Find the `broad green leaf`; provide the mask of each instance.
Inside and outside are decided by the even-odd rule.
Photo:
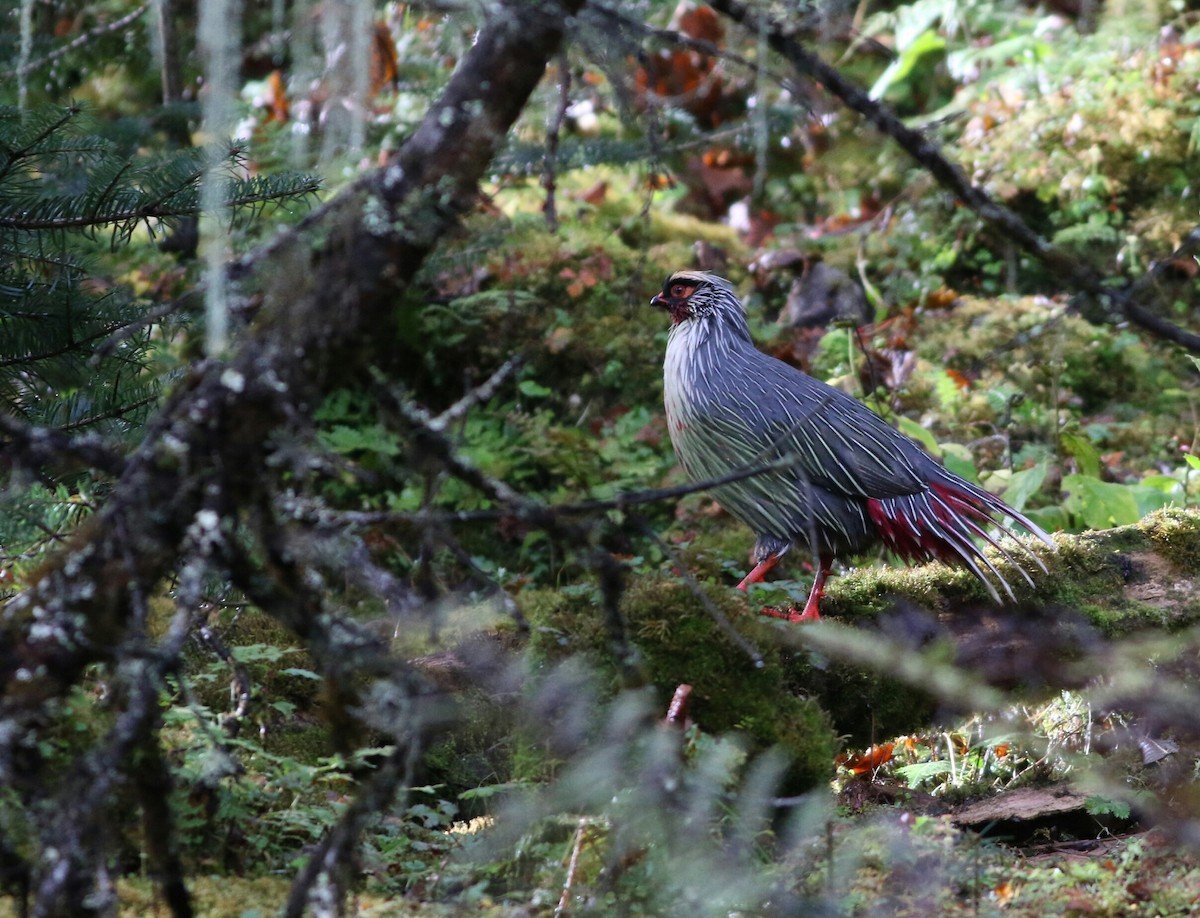
[[[318,681],[322,678],[313,671],[296,667],[290,667],[280,671],[282,675],[289,675]]]
[[[949,53],[946,60],[947,72],[957,80],[963,80],[971,73],[990,66],[1004,67],[1013,61],[1035,62],[1045,60],[1053,56],[1054,48],[1050,43],[1025,34],[985,45],[975,45]]]
[[[1200,456],[1190,453],[1186,453],[1184,456],[1185,461],[1191,468],[1200,470]]]
[[[464,791],[458,795],[460,800],[486,799],[495,795],[507,792],[525,790],[531,786],[529,782],[516,781],[482,786]]]
[[[975,484],[980,484],[973,457],[969,449],[962,444],[954,443],[941,443],[939,447],[945,467],[952,472]]]
[[[1164,494],[1179,498],[1183,497],[1183,485],[1180,480],[1168,475],[1155,474],[1144,477],[1140,483],[1141,486],[1152,488]]]
[[[1028,518],[1047,532],[1054,532],[1070,528],[1070,519],[1066,511],[1060,506],[1049,506],[1023,511]]]
[[[1108,483],[1087,475],[1074,474],[1063,477],[1062,488],[1068,495],[1064,503],[1065,508],[1086,527],[1092,529],[1101,529],[1136,523],[1141,517],[1136,495],[1130,486]]]
[[[1138,515],[1139,519],[1147,514],[1172,502],[1172,496],[1152,487],[1148,487],[1144,483],[1128,486],[1138,506]]]
[[[1022,511],[1031,496],[1038,492],[1044,483],[1048,467],[1048,460],[1044,460],[1030,468],[1014,472],[1010,475],[1008,485],[1003,494],[1005,501],[1016,510]]]

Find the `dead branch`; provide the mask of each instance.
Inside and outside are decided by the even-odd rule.
[[[0,776],[9,787],[25,749],[34,746],[51,704],[75,686],[89,663],[111,662],[128,697],[109,736],[81,758],[59,791],[33,858],[33,914],[79,914],[86,899],[102,910],[112,905],[102,833],[93,831],[121,777],[120,764],[155,740],[161,678],[179,657],[176,630],[169,646],[149,655],[131,635],[142,634],[148,599],[169,571],[185,566],[250,521],[263,550],[257,559],[231,549],[223,559],[236,586],[303,638],[329,683],[335,735],[369,713],[372,728],[403,735],[404,756],[417,754],[412,734],[424,710],[387,725],[388,703],[414,708],[418,690],[407,670],[390,658],[386,642],[324,609],[306,569],[291,560],[287,535],[271,514],[273,458],[281,433],[306,429],[313,410],[333,388],[365,382],[383,344],[397,335],[397,302],[433,246],[477,200],[479,182],[562,41],[564,23],[583,0],[511,0],[489,9],[492,15],[420,126],[384,167],[365,176],[295,229],[238,265],[239,277],[254,276],[263,298],[228,360],[198,361],[178,384],[130,457],[119,457],[99,444],[4,423],[0,431],[22,464],[85,462],[120,476],[106,504],[33,577],[33,582],[4,605],[0,617]],[[351,816],[386,804],[398,782],[372,783],[322,848],[340,862],[362,823]],[[173,912],[188,913],[178,868],[168,850],[157,868]],[[147,827],[165,844],[172,833],[168,812],[146,810]],[[354,705],[366,685],[385,697],[367,711]],[[163,777],[152,761],[142,791]]]
[[[208,361],[196,365],[172,395],[126,467],[107,505],[51,564],[38,581],[7,604],[0,632],[0,716],[21,716],[64,691],[88,663],[109,658],[128,617],[130,584],[156,584],[175,562],[187,528],[215,523],[203,510],[212,506],[227,514],[239,506],[253,505],[262,492],[272,433],[308,415],[328,390],[362,377],[379,341],[390,340],[397,293],[405,288],[432,246],[475,200],[478,181],[561,41],[563,20],[579,2],[511,3],[486,27],[419,128],[384,168],[370,174],[320,212],[321,243],[294,233],[271,250],[271,259],[255,263],[266,283],[265,299],[254,324],[228,362]],[[118,546],[114,533],[128,531],[132,545]],[[128,550],[136,568],[126,572],[121,561]]]

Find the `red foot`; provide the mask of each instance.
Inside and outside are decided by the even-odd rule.
[[[783,553],[781,552],[769,556],[758,562],[755,566],[737,586],[737,589],[743,592],[747,592],[750,584],[761,582],[766,574],[777,564]]]
[[[820,620],[821,616],[817,610],[806,605],[804,611],[799,611],[790,606],[787,610],[778,609],[771,607],[764,607],[760,614],[794,623]]]

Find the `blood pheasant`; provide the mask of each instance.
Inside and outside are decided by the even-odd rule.
[[[947,470],[919,446],[851,396],[755,349],[741,304],[728,280],[705,272],[681,271],[672,274],[650,304],[667,310],[672,322],[664,364],[665,404],[671,440],[682,467],[693,480],[731,479],[740,471],[767,467],[759,473],[720,484],[712,491],[722,506],[756,532],[755,566],[737,587],[743,591],[766,575],[793,545],[810,551],[818,564],[805,610],[787,615],[793,621],[819,618],[819,604],[834,558],[880,542],[908,561],[940,560],[962,564],[999,600],[996,584],[1012,599],[1011,585],[976,543],[976,537],[994,547],[1032,585],[1028,570],[984,528],[993,524],[1017,542],[1026,557],[1046,571],[1040,559],[995,516],[1015,522],[1053,549],[1054,544],[1044,530],[994,496]]]

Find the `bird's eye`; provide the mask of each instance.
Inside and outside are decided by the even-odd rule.
[[[683,298],[688,295],[689,295],[692,289],[690,286],[683,284],[675,284],[670,287],[670,295],[674,298]]]

